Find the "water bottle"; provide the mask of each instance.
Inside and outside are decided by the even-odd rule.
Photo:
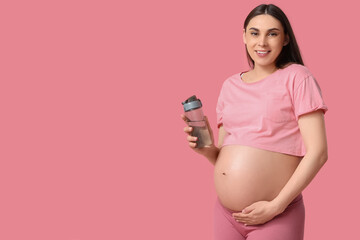
[[[201,148],[206,146],[210,146],[212,144],[212,140],[210,134],[202,109],[202,104],[200,100],[194,95],[187,99],[183,102],[182,103],[187,121],[188,125],[193,128],[193,132],[192,130],[191,135],[197,137],[196,146],[196,148]]]

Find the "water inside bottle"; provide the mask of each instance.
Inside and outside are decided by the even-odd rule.
[[[192,126],[193,130],[191,135],[194,136],[198,137],[197,141],[196,142],[196,148],[200,148],[211,145],[212,143],[211,137],[208,129],[206,126],[200,127],[196,126]]]

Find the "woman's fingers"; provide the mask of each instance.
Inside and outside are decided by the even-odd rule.
[[[197,139],[198,138],[190,135],[188,135],[187,138],[188,141],[191,142],[195,142]]]
[[[193,148],[197,147],[196,146],[196,143],[194,142],[189,142],[189,146]]]
[[[192,127],[187,126],[185,127],[184,128],[184,132],[188,134],[190,134],[193,129],[192,128]],[[181,114],[181,118],[187,123],[188,121],[187,117],[183,114]]]
[[[189,126],[185,126],[187,127],[184,127],[184,132],[188,135],[187,138],[188,143],[189,141],[189,145],[191,148],[195,148],[196,146],[197,137],[191,136],[191,132],[193,131],[193,128]],[[181,114],[181,117],[186,123],[190,120],[183,114]]]
[[[184,128],[184,132],[190,134],[192,131],[192,127],[187,126],[185,127]]]
[[[232,216],[236,219],[244,220],[249,218],[249,215],[241,213],[241,212],[237,213],[233,213]]]
[[[189,120],[184,114],[181,114],[181,118],[186,122],[190,121]]]

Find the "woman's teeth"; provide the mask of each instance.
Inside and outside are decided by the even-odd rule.
[[[270,51],[254,51],[256,52],[258,56],[263,57],[267,55]]]

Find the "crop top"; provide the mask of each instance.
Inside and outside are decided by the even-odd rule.
[[[242,145],[254,147],[266,150],[298,156],[305,156],[306,150],[297,121],[300,115],[315,111],[320,109],[325,113],[328,109],[323,100],[320,87],[315,79],[308,69],[304,66],[299,64],[291,64],[285,68],[279,69],[265,78],[255,82],[248,83],[243,81],[239,73],[231,76],[224,81],[218,99],[216,110],[218,128],[222,125],[227,134],[224,136],[223,146],[230,145]]]

